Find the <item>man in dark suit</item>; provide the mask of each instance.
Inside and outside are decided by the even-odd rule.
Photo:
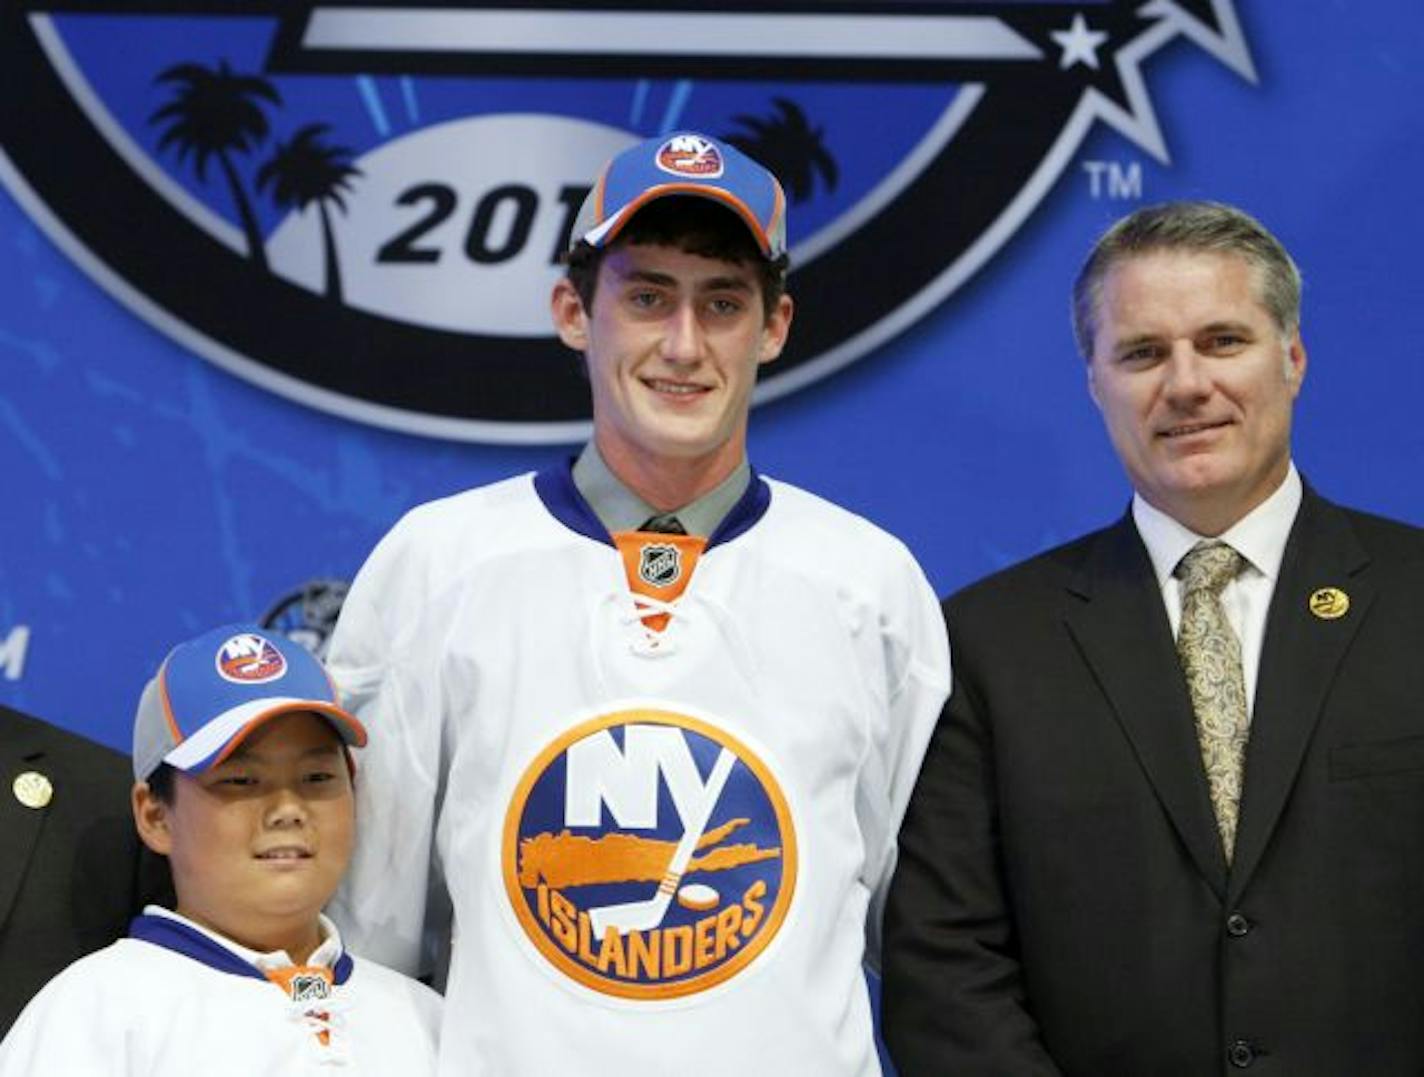
[[[128,757],[0,705],[0,906],[0,1036],[7,1030],[26,1003],[53,975],[84,954],[104,946],[125,934],[130,920],[147,901],[172,901],[165,860],[142,854],[130,807],[132,774]]]
[[[1307,361],[1299,332],[1299,275],[1281,244],[1245,213],[1212,203],[1179,203],[1140,210],[1108,231],[1086,263],[1075,288],[1075,324],[1092,394],[1135,491],[1129,514],[1115,524],[973,585],[946,602],[956,680],[901,833],[901,861],[887,908],[884,1011],[886,1037],[902,1077],[1058,1074],[1139,1077],[1255,1072],[1293,1077],[1424,1074],[1424,531],[1332,505],[1303,484],[1290,460],[1290,424]]]

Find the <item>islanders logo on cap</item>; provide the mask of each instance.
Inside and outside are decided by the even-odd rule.
[[[253,633],[242,633],[228,638],[219,648],[215,656],[215,665],[218,673],[227,681],[240,684],[258,684],[278,679],[284,675],[287,669],[286,660],[277,648],[263,636]]]
[[[721,176],[724,168],[722,155],[716,145],[709,140],[693,134],[680,134],[669,139],[659,147],[655,159],[659,168],[674,175],[704,179],[713,179]]]
[[[503,833],[502,870],[506,892],[519,922],[538,953],[569,978],[605,995],[640,1000],[691,996],[738,975],[762,953],[781,929],[793,895],[797,870],[797,844],[790,810],[774,774],[752,751],[713,722],[656,707],[619,710],[579,724],[555,739],[528,766],[511,799]]]

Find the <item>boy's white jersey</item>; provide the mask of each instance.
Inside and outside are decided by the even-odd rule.
[[[355,958],[322,1002],[294,1002],[287,992],[259,974],[232,972],[244,962],[233,953],[228,966],[218,948],[183,952],[139,938],[125,938],[68,966],[34,997],[0,1045],[0,1077],[47,1077],[90,1074],[111,1077],[193,1074],[215,1077],[364,1075],[414,1077],[435,1073],[441,1001],[431,989],[374,962]],[[171,913],[162,920],[189,924]]]
[[[449,941],[442,1074],[870,1075],[879,1073],[861,960],[876,953],[880,899],[894,863],[896,830],[949,685],[948,645],[937,600],[904,545],[860,518],[786,484],[757,479],[710,541],[639,533],[609,538],[560,466],[416,508],[378,546],[350,589],[330,651],[330,669],[372,738],[358,765],[358,853],[332,911],[358,949],[406,971],[428,971]]]

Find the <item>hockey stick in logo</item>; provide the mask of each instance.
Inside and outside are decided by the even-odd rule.
[[[704,789],[703,797],[692,818],[685,821],[684,833],[666,868],[656,893],[646,900],[608,905],[592,909],[589,913],[593,936],[601,941],[608,928],[616,927],[622,935],[632,931],[645,931],[656,927],[661,923],[688,863],[704,831],[737,758],[724,746],[717,759]]]

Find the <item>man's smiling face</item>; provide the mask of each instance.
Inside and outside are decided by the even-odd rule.
[[[1298,333],[1278,327],[1259,299],[1257,271],[1240,256],[1165,249],[1129,257],[1115,265],[1104,278],[1097,309],[1096,333],[1088,371],[1091,392],[1103,415],[1113,445],[1135,489],[1151,504],[1201,534],[1219,534],[1268,497],[1284,479],[1289,463],[1292,407],[1305,372],[1306,358]]]
[[[663,245],[630,243],[612,247],[601,261],[591,310],[586,311],[567,280],[555,291],[555,323],[564,342],[585,355],[592,392],[596,445],[615,472],[661,465],[677,467],[695,463],[712,471],[729,471],[743,456],[750,399],[759,365],[777,358],[784,344],[791,319],[791,302],[784,295],[769,313],[765,312],[757,266],[707,257]]]

